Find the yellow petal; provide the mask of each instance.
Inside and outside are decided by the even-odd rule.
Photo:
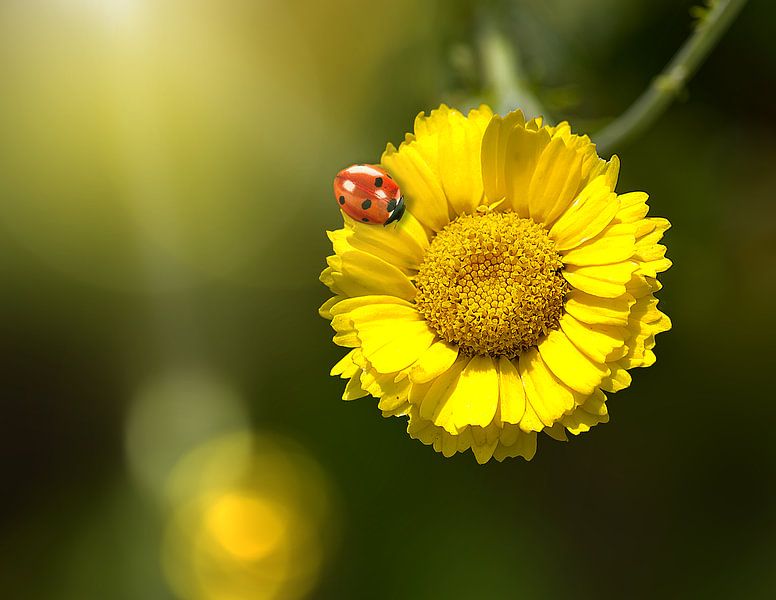
[[[525,119],[522,112],[518,110],[510,113],[503,118],[497,115],[492,118],[483,136],[481,164],[485,195],[491,203],[506,197],[507,193],[506,184],[506,172],[505,168],[507,144],[512,130],[516,127],[525,127]]]
[[[468,425],[478,425],[484,427],[492,421],[497,409],[499,396],[498,375],[492,359],[488,356],[474,356],[462,371],[450,394],[438,404],[434,413],[434,423],[444,428],[450,433],[454,433]]]
[[[672,261],[666,258],[662,258],[653,261],[643,262],[639,264],[638,272],[647,276],[656,277],[658,273],[668,270],[672,265]]]
[[[320,281],[331,290],[334,294],[339,295],[343,295],[343,292],[339,289],[337,287],[332,276],[333,270],[332,268],[327,266],[321,273],[319,277],[319,281]]]
[[[406,213],[402,219],[395,224],[384,227],[353,222],[349,222],[349,228],[330,232],[329,236],[334,244],[335,253],[341,254],[337,244],[344,242],[352,249],[369,253],[405,271],[416,271],[423,260],[429,244],[427,236],[422,226],[412,214]]]
[[[334,343],[339,346],[351,348],[356,348],[360,346],[360,343],[356,334],[355,331],[348,331],[346,332],[338,333],[332,338]]]
[[[635,223],[641,220],[647,215],[649,208],[647,204],[648,196],[645,192],[631,192],[617,196],[620,201],[620,207],[615,218],[615,222],[626,223]]]
[[[408,394],[408,400],[411,404],[419,406],[422,402],[430,388],[433,382],[424,383],[420,384],[411,382],[410,388]]]
[[[483,135],[492,115],[490,108],[482,107],[481,109],[471,111],[468,118],[455,110],[449,110],[447,122],[439,131],[439,156],[438,169],[447,200],[457,214],[472,214],[483,199],[483,188],[481,166],[481,151]]]
[[[425,322],[422,316],[413,305],[407,306],[398,304],[384,303],[364,305],[347,312],[338,313],[333,320],[333,325],[341,319],[351,319],[354,328],[358,331],[364,330],[372,326],[389,329],[393,325],[397,324],[401,325],[407,322]]]
[[[499,444],[494,451],[493,456],[496,460],[500,462],[507,458],[521,456],[527,460],[531,460],[535,454],[536,450],[536,434],[522,432],[517,426],[505,426],[503,434]]]
[[[475,435],[480,428],[472,427],[472,434],[473,442],[470,446],[478,464],[484,464],[490,460],[498,444],[498,438],[489,441],[486,436],[481,436]]]
[[[604,298],[616,298],[626,293],[626,285],[631,279],[632,274],[637,267],[636,262],[625,261],[609,265],[583,266],[569,265],[562,272],[565,279],[575,288],[592,295]]]
[[[579,320],[586,323],[596,325],[596,324],[621,326],[627,324],[631,308],[636,300],[629,294],[623,294],[615,298],[602,298],[574,289],[569,294],[564,305],[564,310]]]
[[[431,345],[435,339],[435,334],[424,320],[402,321],[390,319],[358,321],[356,315],[361,311],[368,310],[366,307],[353,312],[354,322],[364,355],[379,373],[394,373],[412,365]]]
[[[593,156],[587,158],[589,159],[583,167],[583,180],[587,182],[603,175],[607,186],[610,190],[614,191],[616,186],[620,168],[620,163],[619,158],[614,154],[608,163],[599,158],[595,152],[595,145],[591,143]]]
[[[531,131],[538,132],[542,127],[543,121],[543,117],[539,116],[535,117],[526,123],[525,128]],[[548,129],[546,133],[551,133]]]
[[[651,294],[638,299],[632,310],[628,326],[631,336],[627,345],[627,354],[617,363],[622,367],[628,369],[636,367],[648,366],[654,363],[655,357],[651,350],[654,346],[656,335],[671,328],[671,322],[669,318],[657,309],[657,301]]]
[[[564,416],[560,421],[570,433],[577,435],[587,431],[596,424],[608,422],[609,419],[605,404],[606,397],[600,390],[596,390],[584,403],[569,414]]]
[[[445,194],[437,175],[418,151],[417,142],[412,141],[402,143],[398,150],[389,143],[381,159],[382,165],[398,183],[402,191],[407,209],[419,222],[432,231],[440,231],[449,221],[449,216]]]
[[[395,408],[391,410],[381,410],[382,416],[387,418],[390,417],[400,417],[408,415],[411,407],[408,403],[404,402],[399,405]],[[379,408],[379,402],[378,405]]]
[[[361,369],[358,369],[357,373],[349,380],[342,395],[342,399],[348,401],[358,399],[367,396],[368,392],[361,387],[360,377],[362,373]]]
[[[638,367],[648,367],[653,365],[656,361],[656,356],[651,350],[642,348],[641,352],[627,355],[619,361],[626,369],[630,369]]]
[[[332,277],[335,285],[347,296],[378,295],[390,295],[409,300],[414,299],[417,290],[407,276],[394,266],[370,254],[354,251],[347,252],[340,257],[339,269],[332,272]]]
[[[407,427],[407,432],[413,439],[417,439],[427,445],[433,442],[436,435],[437,428],[428,420],[421,417],[418,406],[412,406],[408,414],[409,417]]]
[[[378,403],[378,408],[384,413],[393,413],[401,409],[406,406],[409,406],[405,396],[398,394],[386,395],[382,397]]]
[[[471,358],[459,355],[452,367],[435,379],[426,390],[424,385],[419,386],[424,393],[420,402],[419,415],[422,418],[436,424],[435,415],[441,410],[440,405],[442,406],[452,392],[459,377],[463,369],[468,363]],[[418,403],[414,399],[413,404]],[[413,385],[413,391],[416,386]]]
[[[522,432],[518,426],[511,424],[502,424],[499,440],[502,445],[506,447],[511,446],[517,442]]]
[[[645,218],[632,223],[636,229],[635,231],[636,239],[639,240],[648,234],[654,231],[656,226],[653,219],[649,218]]]
[[[573,148],[583,156],[581,181],[583,186],[594,179],[603,175],[607,186],[613,191],[615,189],[619,173],[620,163],[617,156],[612,156],[611,160],[607,162],[598,157],[595,146],[587,135],[581,135],[572,134],[569,124],[564,122],[554,127],[548,127],[553,133],[553,137],[562,137],[569,147]]]
[[[453,436],[457,438],[457,448],[458,452],[464,452],[470,449],[475,442],[472,433],[472,427],[467,427],[462,430],[455,436]]]
[[[616,187],[620,170],[620,161],[618,155],[613,155],[604,168],[604,174],[608,185],[613,192]]]
[[[348,379],[354,376],[361,369],[353,361],[354,351],[350,351],[339,361],[332,368],[330,372],[330,376],[339,376],[343,379]]]
[[[534,131],[516,126],[511,131],[507,142],[505,162],[506,202],[502,205],[504,209],[511,208],[521,217],[529,218],[529,187],[537,166],[540,156],[550,142],[550,134],[544,129]]]
[[[319,309],[319,315],[324,318],[331,320],[332,316],[331,310],[333,306],[344,299],[344,296],[335,296],[330,298],[323,303]]]
[[[614,224],[607,227],[595,238],[563,253],[562,258],[564,264],[570,264],[582,266],[610,264],[627,260],[635,253],[635,243],[634,226],[630,224]]]
[[[550,426],[575,405],[574,395],[570,389],[561,383],[546,366],[536,347],[522,354],[519,362],[520,374],[525,390],[527,401],[545,426]]]
[[[550,437],[558,441],[564,442],[568,441],[566,431],[561,422],[556,422],[552,427],[548,427],[543,430],[543,433],[547,434]]]
[[[414,310],[414,305],[400,298],[394,296],[378,295],[369,295],[343,299],[330,309],[331,313],[333,317],[349,313],[356,309],[368,306],[387,305],[393,305]],[[390,311],[390,306],[382,308]]]
[[[571,131],[571,127],[568,121],[562,121],[556,125],[547,127],[551,133],[553,138],[561,138],[570,141],[572,135]]]
[[[505,423],[518,424],[522,418],[525,411],[525,406],[526,402],[524,389],[517,369],[512,361],[503,356],[498,358],[499,388],[499,404],[501,421]]]
[[[409,375],[411,381],[418,384],[428,382],[439,376],[450,368],[458,357],[458,347],[441,340],[439,340],[430,346],[420,357],[410,370]]]
[[[487,443],[490,443],[499,440],[502,428],[502,425],[494,421],[485,427],[475,426],[471,427],[474,436],[476,440],[484,436]]]
[[[565,212],[550,229],[550,236],[556,243],[556,249],[560,251],[571,249],[598,235],[612,220],[617,212],[619,205],[616,194],[610,191],[606,184],[604,176],[600,176],[586,186]]]
[[[567,386],[583,394],[591,394],[605,376],[609,375],[609,369],[604,365],[592,361],[581,352],[569,339],[565,333],[559,330],[554,330],[543,340],[539,343],[538,350],[542,358],[552,372]]]
[[[649,233],[640,237],[636,243],[634,259],[639,261],[639,268],[638,272],[644,275],[652,277],[656,277],[657,273],[667,270],[672,265],[671,261],[665,258],[666,247],[657,243],[662,237],[665,231],[670,228],[670,224],[666,219],[658,218],[651,218],[645,220],[652,228]]]
[[[408,211],[417,217],[420,222],[432,231],[438,231],[449,222],[448,204],[457,214],[470,213],[482,202],[483,190],[481,167],[481,152],[483,135],[493,113],[486,105],[471,111],[466,117],[458,111],[443,105],[426,117],[422,113],[416,118],[414,135],[409,135],[397,150],[390,144],[383,155],[382,162],[399,184],[405,196]]]
[[[654,260],[658,258],[662,258],[666,249],[657,243],[671,226],[670,222],[662,218],[652,218],[647,220],[653,227],[650,233],[640,237],[636,243],[637,257],[643,260]]]
[[[601,363],[607,362],[614,351],[623,347],[629,334],[627,328],[603,325],[593,325],[582,323],[569,314],[564,314],[560,320],[561,329],[578,349],[582,351],[587,357],[596,362]]]
[[[442,430],[438,439],[439,444],[439,448],[437,451],[441,452],[446,458],[452,457],[458,450],[458,440],[456,435],[452,435]],[[437,449],[437,445],[435,442],[435,449]]]
[[[603,379],[600,386],[603,390],[611,392],[617,392],[630,386],[632,379],[628,371],[617,363],[609,365],[611,372],[611,374]]]
[[[331,323],[332,328],[336,331],[338,335],[344,336],[353,333],[359,339],[359,328],[368,332],[370,329],[379,332],[385,329],[389,329],[394,320],[401,323],[418,323],[422,322],[419,314],[412,309],[394,305],[379,305],[375,306],[365,306],[347,313],[335,315]],[[358,327],[353,317],[354,313],[359,318]]]
[[[580,408],[584,411],[592,415],[601,416],[608,415],[608,410],[606,406],[606,396],[599,388],[581,404]]]
[[[582,156],[576,151],[568,146],[562,138],[557,137],[551,140],[540,156],[528,190],[529,208],[530,217],[536,222],[549,226],[564,212],[577,193],[580,186],[581,178]]]
[[[650,294],[642,297],[637,300],[631,312],[631,323],[639,325],[649,323],[653,323],[661,319],[664,315],[658,308],[659,300]]]
[[[627,292],[637,299],[647,296],[662,289],[662,285],[656,279],[639,274],[636,271],[626,286]]]
[[[527,433],[534,432],[540,432],[545,428],[545,424],[541,420],[532,405],[527,400],[524,414],[519,425],[520,430]]]
[[[400,402],[407,400],[410,386],[408,379],[396,383],[393,374],[383,374],[376,371],[367,360],[361,375],[361,387],[373,396],[387,402],[393,401]]]

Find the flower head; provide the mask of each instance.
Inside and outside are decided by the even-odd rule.
[[[485,105],[465,115],[444,105],[427,116],[418,115],[414,130],[397,149],[389,143],[380,163],[402,187],[408,213],[397,225],[381,228],[346,219],[344,228],[328,234],[335,250],[320,278],[336,294],[320,308],[321,315],[332,320],[335,343],[351,349],[331,372],[347,380],[343,399],[375,396],[384,416],[409,416],[408,434],[448,456],[471,449],[479,463],[518,455],[530,460],[536,451],[537,432],[560,440],[608,420],[605,392],[616,392],[631,384],[629,369],[653,364],[655,335],[670,328],[670,319],[657,309],[658,274],[671,265],[659,240],[670,225],[666,219],[648,217],[646,193],[615,194],[619,160],[602,161],[588,137],[572,134],[569,125],[543,126],[539,118],[526,122],[520,111],[499,118]]]

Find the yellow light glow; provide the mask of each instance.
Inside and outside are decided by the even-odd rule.
[[[214,502],[205,516],[206,525],[210,533],[221,545],[226,550],[237,559],[248,561],[258,560],[277,550],[278,546],[282,543],[286,532],[286,519],[282,508],[258,496],[247,496],[231,493],[223,496]]]
[[[162,564],[168,582],[178,597],[189,600],[298,600],[309,596],[319,578],[336,527],[328,479],[311,457],[297,444],[273,435],[260,435],[245,431],[214,439],[191,452],[176,467],[170,477],[168,499],[170,510],[162,552]]]

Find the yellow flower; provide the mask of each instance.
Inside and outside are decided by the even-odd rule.
[[[335,295],[320,308],[321,315],[331,320],[336,344],[352,349],[331,371],[347,381],[343,398],[347,400],[373,395],[384,416],[409,416],[408,434],[447,456],[472,449],[478,462],[517,456],[532,459],[539,431],[561,441],[608,420],[605,392],[616,392],[631,384],[630,368],[652,365],[655,334],[671,329],[670,319],[657,309],[658,274],[671,266],[659,241],[670,225],[664,218],[649,218],[646,193],[615,194],[619,159],[601,160],[589,138],[572,134],[569,125],[543,126],[540,118],[527,122],[520,111],[499,118],[485,105],[464,115],[443,105],[428,116],[418,115],[414,130],[397,149],[389,143],[380,163],[402,187],[408,212],[398,224],[385,227],[361,224],[345,218],[345,228],[329,233],[335,253],[320,277]]]

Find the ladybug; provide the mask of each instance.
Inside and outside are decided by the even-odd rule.
[[[354,220],[365,223],[388,225],[401,219],[405,211],[405,207],[402,194],[397,184],[385,170],[375,165],[360,164],[348,167],[337,174],[334,181],[334,193],[341,210]]]

